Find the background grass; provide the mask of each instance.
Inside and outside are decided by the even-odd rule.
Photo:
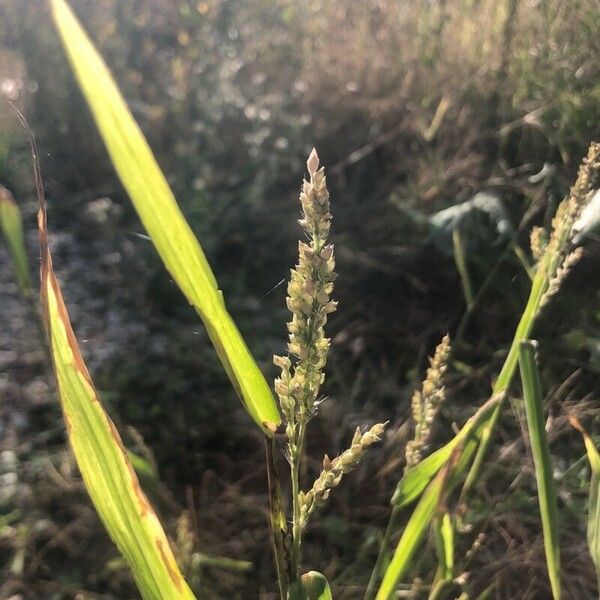
[[[600,24],[595,0],[535,3],[490,0],[442,2],[250,0],[98,2],[71,2],[113,71],[210,260],[241,330],[271,380],[270,356],[284,349],[285,286],[276,287],[295,260],[298,181],[313,143],[328,169],[339,277],[335,287],[340,309],[330,323],[333,345],[324,392],[330,397],[310,431],[308,476],[319,469],[319,455],[340,451],[356,425],[392,418],[391,436],[333,496],[331,506],[316,519],[306,538],[306,567],[325,573],[339,598],[356,598],[368,579],[409,434],[410,396],[426,368],[425,359],[447,330],[461,333],[449,374],[449,397],[436,430],[436,444],[451,438],[452,422],[462,423],[486,397],[491,377],[499,370],[529,285],[522,265],[493,232],[461,236],[475,296],[492,268],[494,275],[467,322],[461,280],[446,240],[422,218],[485,191],[498,195],[515,231],[530,208],[528,223],[544,224],[567,189],[590,140],[600,138]],[[48,14],[38,3],[9,0],[0,7],[0,86],[26,113],[37,134],[53,224],[52,250],[85,357],[120,429],[133,425],[159,465],[160,479],[172,493],[158,492],[162,515],[174,538],[182,509],[191,510],[189,536],[203,553],[254,561],[254,574],[204,565],[199,576],[209,598],[273,597],[275,583],[268,547],[264,462],[261,440],[237,403],[203,330],[162,267],[119,186],[61,50]],[[20,594],[25,598],[136,597],[130,578],[101,528],[66,450],[63,428],[32,318],[20,300],[4,247],[0,257],[0,465],[0,596]],[[600,311],[596,282],[600,256],[592,238],[586,256],[536,326],[543,388],[549,392],[550,444],[557,478],[564,598],[596,598],[596,579],[585,541],[586,464],[580,438],[567,426],[566,411],[575,411],[591,432],[597,417]],[[496,581],[496,598],[548,598],[549,594],[531,458],[525,447],[525,413],[516,399],[502,420],[483,481],[467,510],[473,530],[457,534],[457,556],[464,556],[480,534],[486,537],[468,565],[475,590]],[[0,103],[0,182],[10,189],[24,212],[32,269],[37,268],[33,186],[25,137],[4,102]],[[409,578],[430,579],[436,564],[433,551],[414,564]],[[528,250],[527,236],[520,232],[515,240]],[[228,418],[214,420],[225,404]],[[140,450],[138,435],[126,441]]]

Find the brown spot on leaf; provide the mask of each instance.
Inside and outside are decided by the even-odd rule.
[[[156,543],[164,563],[166,565],[169,575],[179,591],[182,591],[182,579],[179,573],[175,571],[165,551],[162,540],[158,539],[157,538]]]

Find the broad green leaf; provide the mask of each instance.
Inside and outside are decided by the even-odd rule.
[[[467,423],[458,435],[459,441],[451,440],[455,445],[454,449],[442,468],[437,473],[423,493],[404,530],[376,595],[376,600],[387,600],[392,597],[398,584],[405,573],[413,557],[424,537],[438,509],[443,494],[449,494],[460,480],[460,474],[464,472],[476,449],[481,429],[490,414],[502,399],[504,395],[500,394],[493,397],[484,404]]]
[[[587,537],[588,546],[596,571],[599,587],[600,589],[600,455],[592,439],[583,428],[576,418],[570,417],[571,424],[582,434],[587,454],[591,469],[591,478],[589,495]]]
[[[553,471],[548,441],[545,429],[541,388],[537,366],[535,360],[535,348],[533,343],[529,341],[524,341],[520,343],[519,362],[527,418],[528,430],[534,462],[543,532],[547,567],[553,595],[556,600],[561,599],[560,574],[560,558],[558,534],[558,514],[553,476]]]
[[[14,268],[19,288],[22,294],[26,296],[30,296],[32,289],[32,282],[27,257],[24,240],[22,216],[19,207],[15,202],[11,194],[7,189],[0,185],[0,226],[2,230]]]
[[[77,80],[86,99],[115,168],[161,258],[174,280],[201,317],[229,378],[249,413],[256,422],[268,435],[272,435],[281,421],[278,409],[268,385],[226,308],[222,294],[201,247],[180,210],[169,186],[150,148],[103,60],[84,31],[65,0],[50,0],[54,20]]]
[[[80,352],[69,318],[58,281],[54,275],[47,237],[45,205],[40,187],[39,191],[41,204],[38,219],[41,255],[41,299],[62,410],[70,443],[87,490],[98,513],[111,538],[123,555],[129,565],[144,600],[186,599],[190,600],[194,598],[177,565],[169,543],[155,512],[141,489],[133,467],[116,428],[102,406]]]
[[[300,580],[291,586],[288,595],[288,600],[333,600],[331,589],[325,576],[318,572],[314,571],[310,571],[302,576]]]

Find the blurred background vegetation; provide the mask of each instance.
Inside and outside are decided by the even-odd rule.
[[[329,175],[339,278],[335,295],[341,304],[329,327],[333,342],[321,414],[311,432],[306,480],[318,469],[323,452],[336,453],[348,442],[356,425],[391,419],[390,435],[355,476],[347,480],[308,532],[305,566],[325,572],[341,599],[361,597],[387,517],[389,495],[402,470],[403,445],[409,435],[410,395],[424,373],[426,358],[447,330],[455,340],[456,353],[449,373],[449,395],[435,438],[442,443],[488,394],[528,292],[529,226],[548,223],[591,140],[600,138],[600,7],[597,0],[300,0],[131,0],[75,0],[71,3],[112,70],[210,260],[235,319],[270,378],[276,374],[269,361],[285,344],[285,279],[296,255],[299,184],[307,154],[315,144]],[[24,211],[32,269],[37,269],[35,202],[27,140],[5,98],[25,112],[38,138],[49,204],[53,254],[76,330],[99,389],[129,446],[144,458],[150,470],[145,484],[167,524],[190,576],[206,598],[274,598],[275,585],[268,540],[263,445],[235,397],[198,320],[164,270],[120,186],[68,66],[45,5],[35,0],[5,0],[0,7],[0,178]],[[136,598],[131,579],[94,514],[65,443],[64,430],[33,315],[20,298],[5,248],[0,251],[0,598]],[[552,450],[557,467],[566,598],[595,598],[595,574],[585,546],[585,462],[580,441],[566,424],[566,407],[592,428],[599,415],[600,305],[597,283],[600,254],[593,233],[586,243],[586,256],[536,327],[552,429]],[[531,458],[522,432],[523,406],[515,400],[508,409],[489,460],[488,472],[465,516],[470,525],[458,539],[458,553],[472,552],[469,580],[475,591],[496,580],[496,598],[549,598]],[[412,598],[435,569],[434,552],[425,552],[413,569]],[[452,233],[461,238],[467,273],[460,274]],[[217,557],[251,561],[252,570]]]

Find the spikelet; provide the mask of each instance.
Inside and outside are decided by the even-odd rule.
[[[546,234],[543,227],[533,227],[530,234],[530,246],[533,257],[537,263],[543,256],[546,248],[547,242]]]
[[[335,262],[333,245],[327,243],[330,226],[329,198],[324,169],[319,167],[319,158],[314,148],[307,162],[309,181],[304,180],[300,196],[303,217],[298,221],[307,236],[307,242],[299,242],[299,262],[292,271],[288,287],[287,305],[293,317],[287,325],[289,336],[288,357],[274,356],[274,362],[281,370],[281,375],[275,380],[275,389],[287,424],[286,432],[292,446],[298,425],[304,424],[314,415],[318,402],[319,389],[324,380],[323,368],[326,362],[330,341],[325,335],[324,330],[328,314],[336,310],[336,303],[330,299],[333,288]]]
[[[553,219],[551,235],[543,256],[540,260],[539,268],[544,269],[550,284],[540,304],[545,305],[548,301],[558,290],[567,273],[573,266],[580,256],[580,253],[572,253],[574,230],[574,226],[584,209],[591,199],[592,193],[600,180],[600,143],[591,143],[588,154],[583,160],[578,172],[577,180],[571,189],[568,197],[561,202]]]
[[[314,509],[324,505],[329,497],[331,490],[339,485],[343,476],[353,470],[361,461],[369,447],[380,440],[387,423],[379,423],[363,434],[358,427],[355,432],[350,447],[332,461],[326,454],[323,461],[323,468],[320,474],[309,491],[300,493],[301,520],[303,528]]]
[[[195,538],[188,511],[184,511],[177,520],[176,535],[176,542],[174,547],[178,562],[183,572],[188,576],[192,567],[193,561],[193,556],[195,544]]]
[[[413,439],[408,442],[405,450],[406,468],[416,465],[421,459],[427,448],[431,430],[431,426],[445,397],[445,392],[443,381],[451,348],[449,335],[447,333],[436,348],[434,355],[430,360],[430,365],[421,389],[414,392],[411,403],[412,415],[415,422],[415,431]]]
[[[562,263],[558,268],[554,277],[549,282],[548,288],[540,302],[540,309],[544,307],[548,302],[559,290],[563,282],[571,271],[581,259],[584,253],[582,247],[577,247],[565,257]]]

